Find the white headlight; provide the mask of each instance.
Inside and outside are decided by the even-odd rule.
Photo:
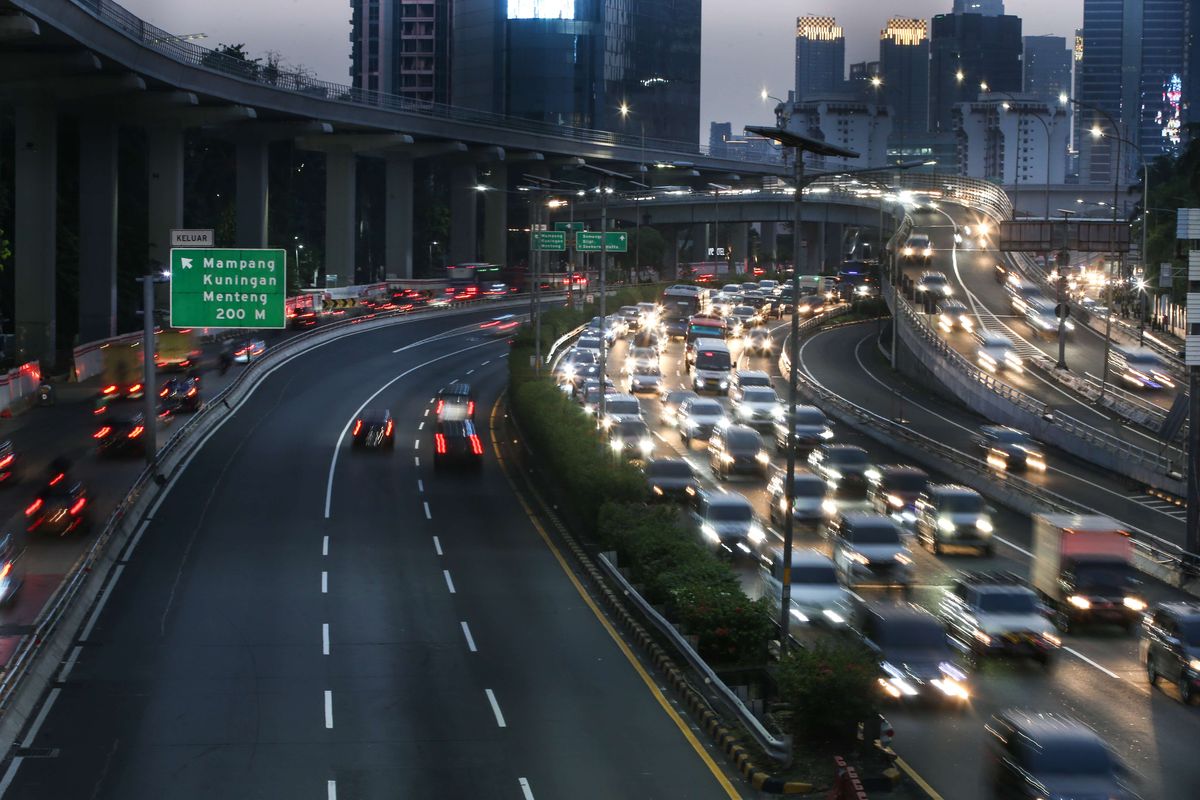
[[[985,533],[992,533],[994,529],[991,521],[982,517],[977,520],[976,525],[977,529]]]
[[[948,516],[943,516],[938,518],[938,529],[946,533],[953,533],[957,527]]]

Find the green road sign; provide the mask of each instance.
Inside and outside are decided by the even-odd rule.
[[[286,266],[286,251],[281,249],[245,249],[171,249],[170,325],[177,328],[285,328]]]
[[[561,221],[563,222],[554,222],[554,230],[568,232],[577,232],[585,230],[585,222]]]
[[[576,249],[581,252],[601,252],[602,248],[601,241],[601,232],[593,232],[581,231],[576,234]],[[609,252],[623,253],[628,251],[627,245],[628,233],[621,231],[603,233],[605,240],[604,248]]]
[[[542,231],[536,230],[531,232],[532,248],[535,251],[566,251],[566,234],[562,231]]]

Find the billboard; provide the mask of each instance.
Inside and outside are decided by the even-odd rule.
[[[1000,224],[998,250],[1006,252],[1047,252],[1065,249],[1088,252],[1126,253],[1130,252],[1130,227],[1128,223],[1096,220],[1042,220],[1038,221],[1007,221]]]

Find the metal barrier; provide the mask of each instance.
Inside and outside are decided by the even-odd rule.
[[[0,410],[8,410],[20,402],[33,395],[38,389],[42,382],[41,370],[38,362],[27,362],[0,375]]]

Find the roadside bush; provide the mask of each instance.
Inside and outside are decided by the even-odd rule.
[[[671,605],[676,619],[688,633],[698,637],[698,652],[709,664],[732,665],[762,664],[767,654],[767,645],[773,630],[765,599],[751,601],[739,587],[727,566],[725,570],[730,579],[711,586],[694,576],[678,585],[673,591]]]
[[[847,643],[819,641],[803,649],[792,649],[779,666],[777,675],[780,693],[779,698],[792,710],[791,729],[796,738],[815,743],[846,744],[855,740],[858,723],[877,713],[876,688],[878,666],[874,658],[865,648]]]

